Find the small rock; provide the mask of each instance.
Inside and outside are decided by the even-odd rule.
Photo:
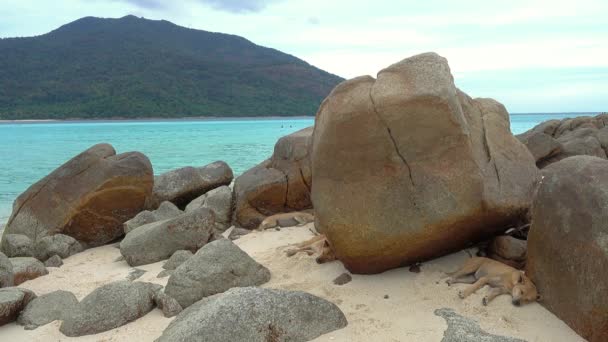
[[[31,290],[20,288],[10,287],[8,288],[0,289],[0,326],[15,321],[19,314],[28,303],[37,296]]]
[[[133,269],[132,269],[127,277],[128,280],[133,281],[139,278],[144,274],[147,273],[145,272],[147,271],[135,268]]]
[[[54,255],[57,255],[63,259],[80,252],[84,249],[82,246],[75,238],[62,234],[56,234],[51,236],[47,236],[39,240],[35,247],[35,257],[43,262]]]
[[[342,274],[333,280],[333,283],[337,285],[343,285],[348,283],[352,280],[352,276],[348,273],[344,273]]]
[[[9,259],[12,264],[13,268],[14,278],[14,285],[16,286],[26,281],[34,279],[44,275],[48,274],[48,271],[42,262],[32,257],[16,257]]]
[[[62,266],[63,264],[62,258],[57,255],[54,255],[48,259],[44,262],[44,265],[47,267],[55,267],[57,268]]]
[[[184,213],[176,206],[172,203],[167,201],[162,202],[157,210],[151,211],[146,210],[141,212],[132,219],[124,223],[124,230],[125,234],[127,234],[134,229],[147,224],[151,223],[165,220],[174,218]]]
[[[162,278],[167,277],[173,274],[174,270],[162,270],[157,276],[157,278]]]
[[[14,282],[13,266],[8,257],[0,251],[0,288],[13,286]]]
[[[385,299],[389,299],[389,295],[384,295],[383,299],[384,298]]]
[[[162,291],[158,291],[154,297],[154,301],[157,307],[162,310],[164,316],[168,318],[173,317],[180,313],[182,310],[182,308],[175,298],[169,296]]]
[[[173,297],[185,308],[205,297],[223,292],[233,287],[258,286],[270,280],[270,270],[258,263],[227,238],[211,242],[204,246],[192,257],[176,269],[169,279],[164,292]]]
[[[78,306],[78,301],[74,294],[70,292],[59,290],[38,297],[34,299],[27,305],[18,318],[17,323],[24,326],[26,330],[32,330],[56,320],[63,320],[66,314],[74,310]]]
[[[229,239],[231,240],[235,240],[241,237],[250,233],[251,233],[251,230],[237,227],[234,227],[228,236]]]
[[[4,243],[3,248],[4,252],[9,258],[16,257],[33,257],[32,245],[32,241],[28,236],[20,234],[7,234],[4,238]]]
[[[185,250],[180,250],[173,253],[173,254],[162,267],[167,270],[174,270],[194,255],[191,251]]]
[[[73,337],[95,334],[116,328],[142,317],[154,308],[153,296],[163,287],[156,284],[140,282],[132,282],[125,280],[111,283],[96,289],[84,298],[75,309],[68,313],[60,327],[60,331],[66,336]]]

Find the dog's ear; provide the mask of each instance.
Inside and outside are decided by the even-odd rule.
[[[524,282],[523,274],[521,272],[518,277],[517,282],[519,284],[523,284]]]

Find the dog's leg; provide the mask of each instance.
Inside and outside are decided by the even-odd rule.
[[[298,222],[297,227],[303,226],[307,224],[307,221],[303,218],[298,216],[294,216],[294,220]]]
[[[471,286],[466,289],[466,290],[459,292],[459,296],[462,300],[463,299],[467,297],[488,283],[489,279],[488,277],[481,277]]]
[[[449,285],[461,283],[467,284],[471,284],[475,283],[477,279],[473,276],[475,275],[469,274],[471,275],[460,276],[462,277],[448,279],[449,281],[448,283]]]
[[[471,258],[466,261],[460,269],[452,273],[448,273],[449,279],[446,280],[446,284],[450,285],[455,282],[455,280],[461,277],[475,273],[479,268],[483,262],[483,258]]]
[[[496,297],[503,294],[507,294],[508,290],[507,289],[503,287],[498,287],[500,288],[492,288],[489,292],[482,300],[482,304],[486,307],[489,303],[491,301]]]
[[[288,250],[285,252],[288,257],[289,257],[293,256],[299,252],[306,252],[308,256],[310,256],[314,254],[315,252],[313,248],[309,246],[307,247],[302,247]]]

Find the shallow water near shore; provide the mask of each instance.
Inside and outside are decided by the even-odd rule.
[[[304,118],[263,118],[195,120],[92,121],[70,122],[21,122],[0,123],[0,223],[7,221],[15,198],[32,184],[80,152],[97,143],[106,142],[112,144],[119,153],[130,151],[140,151],[149,156],[156,174],[188,165],[201,166],[217,160],[224,160],[232,167],[236,176],[269,157],[278,138],[314,124],[314,117]],[[593,113],[561,113],[557,114],[511,114],[511,126],[514,134],[519,134],[546,120],[597,114]]]

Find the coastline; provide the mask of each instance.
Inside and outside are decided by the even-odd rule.
[[[17,124],[40,123],[76,123],[89,122],[93,123],[114,122],[168,122],[191,121],[232,121],[252,119],[261,120],[292,119],[314,119],[315,115],[300,115],[296,116],[232,116],[228,117],[212,116],[189,117],[171,118],[154,117],[146,118],[106,118],[84,119],[80,118],[64,119],[35,119],[13,120],[0,120],[0,124]]]

